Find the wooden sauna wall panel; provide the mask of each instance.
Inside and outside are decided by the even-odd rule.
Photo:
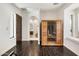
[[[46,21],[42,21],[42,45],[46,45],[47,43],[47,22]]]
[[[56,28],[57,32],[57,34],[56,37],[57,35],[56,39],[56,43],[62,45],[63,41],[62,43],[62,21],[60,20],[61,21],[57,21],[57,30]]]

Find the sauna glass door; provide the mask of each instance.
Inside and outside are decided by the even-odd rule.
[[[56,41],[56,22],[48,22],[48,39],[46,40],[51,41]]]

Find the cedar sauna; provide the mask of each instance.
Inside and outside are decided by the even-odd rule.
[[[44,46],[51,46],[49,45],[54,46],[62,46],[63,44],[63,25],[62,27],[63,23],[62,20],[42,20],[41,25],[41,45]]]

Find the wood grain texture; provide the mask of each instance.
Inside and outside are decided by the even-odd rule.
[[[17,43],[22,41],[22,17],[17,14],[16,15],[16,45]]]
[[[76,56],[76,54],[75,54],[65,47],[63,46],[59,47],[61,46],[57,47],[59,46],[47,46],[41,47],[43,46],[38,45],[38,41],[23,41],[23,42],[16,45],[15,55],[18,56]]]
[[[57,29],[56,28],[57,32],[57,38],[56,36],[57,40],[56,38],[56,44],[62,45],[63,43],[63,42],[62,38],[63,40],[62,35],[63,34],[62,31],[63,30],[62,25],[63,25],[61,20],[57,20],[56,24],[57,22],[57,27],[56,25]]]
[[[42,31],[42,45],[46,45],[47,43],[47,23],[48,22],[44,21],[42,23],[42,29],[41,27]]]
[[[63,24],[62,20],[42,20],[41,25],[41,35],[42,39],[41,37],[42,44],[41,42],[42,46],[49,45],[53,45],[62,46],[63,44]],[[49,21],[52,25],[55,21],[56,25],[56,42],[55,40],[53,44],[53,41],[49,42],[51,41],[48,41],[48,35],[47,37],[48,33],[48,23]]]

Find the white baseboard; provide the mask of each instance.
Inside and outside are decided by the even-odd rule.
[[[31,40],[25,39],[21,40],[24,41],[29,41]],[[38,44],[40,44],[40,41],[38,41]]]

